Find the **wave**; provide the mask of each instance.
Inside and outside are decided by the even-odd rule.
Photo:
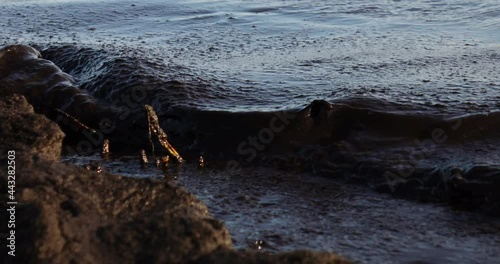
[[[304,108],[270,112],[237,112],[205,110],[190,102],[195,99],[210,103],[211,98],[231,98],[230,90],[195,75],[183,67],[135,57],[122,57],[103,51],[73,46],[49,47],[39,52],[34,48],[17,45],[3,48],[0,52],[0,95],[22,93],[39,113],[45,114],[59,123],[73,143],[77,145],[85,140],[98,149],[104,138],[110,138],[112,151],[137,151],[149,145],[147,124],[142,105],[149,104],[155,108],[172,144],[188,157],[195,157],[201,153],[213,160],[231,160],[226,169],[233,170],[246,164],[264,164],[291,170],[310,171],[350,180],[368,182],[376,189],[406,196],[452,201],[457,199],[477,205],[499,206],[500,199],[494,190],[500,186],[500,152],[497,146],[500,140],[500,112],[491,111],[464,115],[441,114],[415,105],[405,105],[374,98],[346,98],[312,101]],[[76,132],[61,120],[54,109],[61,109],[99,132],[91,135]]]

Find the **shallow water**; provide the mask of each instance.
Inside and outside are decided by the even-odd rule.
[[[200,170],[193,164],[186,164],[182,167],[172,166],[165,175],[152,164],[142,169],[137,156],[118,158],[104,161],[98,156],[84,157],[66,157],[64,161],[81,166],[96,162],[102,162],[104,170],[133,177],[146,177],[170,182],[183,186],[207,204],[212,215],[225,223],[229,230],[236,248],[266,251],[282,251],[306,248],[318,250],[334,251],[362,263],[496,263],[500,256],[500,220],[462,211],[455,211],[441,205],[425,204],[395,199],[383,194],[378,194],[363,187],[336,180],[331,180],[308,173],[285,173],[275,170],[262,168],[245,170],[237,176],[208,167]]]
[[[498,213],[500,208],[498,189],[500,185],[500,68],[500,3],[496,1],[275,1],[81,1],[54,0],[50,1],[0,1],[0,44],[30,44],[42,51],[42,55],[76,79],[70,89],[80,88],[96,98],[97,109],[124,107],[122,97],[142,88],[148,94],[140,103],[153,105],[172,143],[193,162],[202,151],[209,162],[233,159],[243,164],[243,172],[229,174],[223,169],[198,171],[189,164],[182,169],[176,182],[184,186],[207,204],[214,216],[226,222],[239,248],[256,247],[255,241],[264,240],[263,249],[277,251],[304,248],[334,250],[365,263],[409,263],[417,261],[428,263],[492,263],[500,258],[499,222],[484,215],[454,211],[443,203],[463,209]],[[118,131],[111,138],[111,146],[129,145],[133,152],[147,147],[144,117],[139,102],[121,121]],[[36,109],[67,107],[67,98],[58,99],[42,72],[26,87],[32,102],[43,101]],[[248,156],[253,149],[239,147],[272,126],[271,120],[284,114],[277,109],[296,116],[260,150],[255,146],[256,157]],[[123,158],[105,163],[105,168],[113,172],[134,177],[162,177],[156,170],[141,170],[134,159]],[[400,197],[436,202],[432,205],[405,201],[374,193],[363,185]],[[388,171],[404,182],[395,184],[385,176]],[[1,85],[16,87],[8,77]],[[79,157],[74,162],[81,164],[89,157]],[[79,103],[75,103],[73,115],[78,116]],[[0,55],[0,81],[3,73]],[[346,182],[363,183],[354,187]]]

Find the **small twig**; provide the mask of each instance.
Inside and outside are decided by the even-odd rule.
[[[82,128],[81,129],[90,131],[92,133],[97,133],[97,131],[96,130],[89,127],[81,122],[76,118],[63,111],[59,109],[56,109],[54,110],[61,114],[65,117],[72,123],[78,127]]]
[[[203,155],[200,155],[198,162],[198,168],[200,169],[205,167],[205,161],[203,157]]]
[[[184,161],[182,158],[172,145],[168,142],[167,137],[167,135],[160,126],[159,123],[158,117],[157,115],[151,106],[147,105],[144,106],[148,117],[149,129],[151,131],[156,135],[161,145],[166,148],[169,153],[174,157],[175,157],[178,162],[181,163]]]
[[[104,139],[103,144],[102,153],[104,154],[108,154],[109,152],[109,139]]]
[[[167,155],[168,156],[163,156],[161,162],[161,166],[162,170],[166,171],[168,168],[169,160],[169,156]]]
[[[142,167],[145,167],[147,165],[148,161],[147,154],[146,156],[146,151],[144,150],[140,150],[140,159],[141,157],[140,162]]]
[[[109,139],[104,139],[102,148],[101,157],[104,159],[108,159],[109,155],[109,142],[110,144]]]
[[[154,147],[154,144],[152,140],[152,132],[151,125],[150,125],[152,121],[150,121],[150,117],[151,116],[147,115],[148,121],[148,135],[149,141],[151,146],[153,159],[157,160],[156,159]]]

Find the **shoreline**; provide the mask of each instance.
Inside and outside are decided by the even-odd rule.
[[[62,164],[59,160],[63,135],[55,123],[35,113],[24,97],[15,95],[0,100],[0,116],[3,126],[14,130],[3,129],[2,134],[1,170],[5,169],[7,149],[15,149],[17,154],[16,186],[18,234],[16,244],[17,258],[10,262],[36,263],[47,261],[54,263],[107,263],[111,262],[130,263],[158,262],[169,263],[231,263],[235,260],[245,263],[342,263],[351,263],[332,253],[318,253],[310,251],[298,251],[280,254],[234,251],[229,233],[221,222],[211,217],[205,205],[184,189],[164,182],[147,179],[136,179],[104,173],[98,173]],[[46,125],[32,127],[28,121],[33,119]],[[6,186],[2,185],[2,197],[7,193]],[[17,118],[17,123],[11,123]]]
[[[488,256],[480,254],[481,250],[496,252],[494,238],[500,227],[495,219],[484,218],[476,213],[456,212],[447,208],[404,201],[370,191],[365,187],[349,187],[345,180],[336,187],[330,182],[323,182],[305,172],[293,173],[263,168],[247,168],[237,177],[224,178],[210,167],[204,171],[184,166],[183,176],[174,184],[166,179],[148,176],[148,170],[142,170],[145,178],[134,178],[90,171],[60,162],[61,135],[58,127],[43,116],[33,113],[33,109],[21,95],[2,100],[7,106],[0,116],[2,120],[17,120],[11,116],[22,115],[16,131],[37,130],[26,134],[8,133],[1,135],[5,139],[2,144],[2,149],[15,148],[26,154],[16,156],[16,163],[24,165],[17,172],[20,177],[16,187],[21,194],[17,223],[34,227],[19,234],[25,239],[41,232],[42,236],[17,241],[19,248],[29,248],[23,263],[35,263],[41,259],[59,257],[54,263],[65,263],[77,252],[93,263],[105,263],[118,258],[125,263],[137,261],[156,262],[165,259],[184,264],[186,255],[192,263],[232,263],[236,260],[245,263],[301,263],[344,263],[351,263],[334,254],[300,250],[293,246],[293,240],[280,245],[298,233],[292,226],[299,227],[299,239],[326,237],[326,242],[310,240],[316,250],[338,248],[340,253],[347,253],[351,259],[373,262],[427,261],[438,264],[443,258],[468,260],[463,263],[481,263],[475,260],[490,261]],[[470,243],[477,243],[482,246],[468,253],[455,251],[462,246],[453,246],[449,249],[438,249],[431,245],[461,241],[465,238]],[[225,225],[208,214],[206,203],[201,202],[190,193],[209,203],[209,209],[218,218],[230,223],[232,232],[247,231],[232,238]],[[126,159],[116,165],[124,171],[136,173],[139,162]],[[161,246],[170,248],[173,241],[186,241],[183,245],[196,251],[188,254],[181,246],[165,253]],[[258,244],[248,247],[241,246],[246,240],[245,232],[262,234],[253,237]],[[27,116],[43,120],[41,127],[26,126]],[[158,235],[158,248],[150,248],[150,241]],[[380,250],[390,252],[388,257],[379,260]],[[427,234],[425,243],[419,242],[413,246],[422,234]],[[179,234],[177,223],[190,230]],[[170,215],[171,210],[182,211],[171,220]],[[301,241],[299,248],[312,246],[306,241]],[[171,200],[180,201],[179,205],[165,205]],[[148,237],[142,234],[151,227],[159,232],[148,231]],[[375,245],[364,242],[369,236]],[[374,237],[373,226],[380,228]],[[266,221],[273,222],[279,226],[267,225]],[[82,233],[84,227],[94,231]],[[312,219],[302,218],[311,213]],[[279,249],[287,247],[286,254]],[[124,251],[130,254],[117,256]],[[44,133],[52,128],[51,134]],[[236,241],[237,251],[233,250]],[[437,258],[434,254],[443,255]]]

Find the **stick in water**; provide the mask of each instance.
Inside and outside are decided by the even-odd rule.
[[[167,140],[167,135],[162,129],[159,125],[159,123],[157,115],[151,106],[147,105],[143,106],[145,108],[148,120],[149,128],[157,137],[161,145],[166,148],[169,153],[180,163],[184,162],[182,158],[179,154],[174,148]]]
[[[54,110],[61,114],[65,117],[72,123],[83,130],[86,130],[91,132],[92,133],[97,133],[97,131],[87,126],[81,122],[76,118],[63,111],[59,109],[56,109]]]
[[[140,162],[142,167],[146,167],[146,166],[148,163],[148,159],[146,153],[146,151],[144,150],[140,150],[140,159],[141,157]]]

